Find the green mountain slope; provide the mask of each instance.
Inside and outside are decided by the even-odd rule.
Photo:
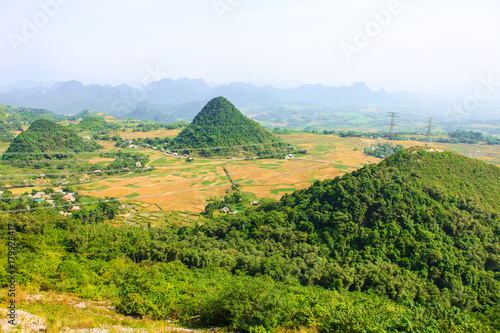
[[[35,121],[27,130],[22,132],[14,139],[9,147],[2,157],[2,160],[31,160],[56,159],[67,158],[70,154],[64,154],[64,152],[91,152],[98,149],[99,145],[93,141],[85,141],[72,130],[68,128],[57,124],[48,120],[41,119]],[[39,154],[42,153],[53,153],[55,152],[63,152],[63,154]]]
[[[89,116],[82,119],[78,124],[73,126],[79,130],[84,131],[86,130],[100,134],[107,134],[117,130],[121,127],[119,124],[111,123],[104,120],[103,118],[95,116]]]
[[[181,149],[192,150],[192,148],[209,148],[201,150],[200,154],[205,155],[210,155],[213,153],[230,153],[243,151],[264,154],[275,151],[275,148],[280,146],[279,139],[273,136],[273,134],[261,126],[256,122],[244,116],[236,107],[223,97],[218,97],[209,102],[194,119],[192,123],[177,136],[174,140],[171,147],[173,149]],[[215,147],[224,147],[217,149],[209,149]]]
[[[282,197],[282,205],[277,211],[286,212],[286,220],[300,230],[307,231],[312,241],[328,246],[330,269],[325,270],[320,280],[325,286],[334,286],[352,290],[370,291],[396,299],[429,301],[436,298],[465,309],[489,312],[493,308],[500,309],[500,168],[450,152],[428,152],[421,148],[414,148],[397,154],[376,165],[371,165],[343,177],[316,183],[310,188]]]
[[[476,313],[484,322],[491,323],[500,329],[500,217],[498,205],[500,197],[500,168],[450,152],[428,152],[421,148],[413,148],[396,154],[377,165],[371,165],[340,178],[317,182],[309,188],[284,196],[280,202],[263,205],[257,209],[233,216],[224,217],[189,231],[185,229],[169,240],[169,246],[156,253],[155,260],[180,260],[188,266],[201,268],[221,266],[231,271],[257,276],[263,275],[277,281],[299,280],[303,285],[316,285],[341,291],[373,293],[407,305],[417,303],[426,306],[453,306]]]

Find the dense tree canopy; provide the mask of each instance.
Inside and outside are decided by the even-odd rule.
[[[41,119],[35,121],[27,130],[22,132],[14,139],[9,147],[2,157],[3,160],[33,160],[56,159],[65,158],[72,155],[67,153],[92,152],[99,149],[99,145],[93,141],[85,141],[72,130],[48,120]],[[54,153],[62,153],[60,154],[52,154]]]
[[[276,147],[280,146],[279,138],[274,137],[272,133],[261,126],[256,122],[246,117],[238,110],[228,100],[223,97],[219,97],[210,101],[194,119],[192,123],[175,138],[170,147],[173,149],[184,149],[189,150],[193,148],[208,148],[199,152],[204,155],[210,155],[213,153],[232,153],[242,151],[248,151],[266,153],[276,151]],[[213,147],[228,147],[214,150]]]
[[[126,226],[118,228],[101,222],[114,207],[95,207],[95,218],[84,211],[71,217],[50,216],[50,212],[19,213],[0,218],[0,225],[6,230],[8,220],[13,222],[19,234],[19,278],[21,282],[48,289],[65,290],[89,297],[110,296],[117,298],[117,309],[126,314],[179,319],[187,323],[194,317],[203,325],[218,325],[245,332],[266,332],[278,327],[314,327],[324,332],[490,332],[500,328],[500,168],[450,152],[433,152],[420,148],[411,148],[397,153],[377,165],[370,165],[343,177],[317,182],[309,188],[285,196],[279,201],[262,201],[259,207],[251,208],[240,214],[204,220],[203,225],[165,225],[147,228]],[[0,270],[0,277],[5,285],[9,276]],[[53,254],[54,248],[63,253]]]

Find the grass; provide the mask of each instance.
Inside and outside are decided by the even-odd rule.
[[[125,197],[129,199],[138,197],[141,195],[138,193],[134,193],[130,194],[126,196]]]
[[[180,328],[175,328],[173,323],[166,321],[157,321],[146,318],[140,319],[135,318],[118,314],[112,310],[110,301],[96,302],[95,301],[83,300],[65,293],[43,292],[35,292],[43,297],[37,299],[30,299],[26,292],[22,292],[18,303],[19,309],[40,317],[39,323],[46,325],[46,332],[59,332],[66,328],[72,330],[92,331],[96,329],[106,329],[111,333],[124,331],[119,327],[126,328],[127,331],[154,332],[159,332],[163,333],[172,332],[189,332]],[[85,304],[85,308],[76,306],[78,304]],[[18,329],[23,332],[28,330]],[[1,291],[5,294],[5,290]],[[3,302],[6,301],[4,297]]]
[[[281,192],[292,192],[297,190],[294,188],[282,188],[280,189],[273,189],[270,191],[272,195],[273,194],[277,195]]]

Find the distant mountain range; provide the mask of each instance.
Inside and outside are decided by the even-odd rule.
[[[126,117],[155,120],[165,122],[181,119],[191,121],[203,106],[214,97],[224,96],[230,100],[240,109],[255,107],[275,107],[285,104],[321,105],[330,104],[403,106],[419,104],[425,101],[425,98],[405,92],[389,93],[383,90],[373,92],[363,81],[350,86],[334,87],[319,85],[306,85],[291,89],[280,89],[269,86],[258,87],[252,84],[238,82],[211,87],[201,79],[190,79],[185,78],[177,80],[164,79],[139,89],[124,84],[116,86],[91,84],[85,85],[77,81],[57,82],[49,86],[35,83],[23,82],[0,89],[0,103],[17,107],[26,106],[47,109],[60,114],[76,114],[85,108],[119,117]]]

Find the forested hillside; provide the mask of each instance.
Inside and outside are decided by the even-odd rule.
[[[272,133],[261,126],[256,122],[246,117],[238,110],[228,100],[223,97],[218,97],[209,102],[194,119],[192,123],[177,136],[172,143],[171,148],[192,151],[193,147],[202,155],[208,156],[215,154],[232,153],[242,151],[248,151],[263,155],[276,152],[276,148],[280,146],[279,139],[274,137]]]
[[[15,108],[3,105],[0,104],[0,121],[12,123],[25,123],[29,124],[36,120],[41,119],[46,119],[54,121],[61,121],[66,119],[66,117],[62,115],[59,115],[44,109],[30,108]]]
[[[74,127],[81,131],[86,130],[99,134],[108,134],[119,129],[120,129],[121,125],[114,123],[110,123],[99,117],[93,116],[89,116],[82,119],[82,120]]]
[[[60,121],[65,119],[64,116],[55,114],[49,111],[43,109],[23,108],[14,108],[0,104],[0,142],[11,142],[15,137],[13,133],[15,131],[20,131],[23,129],[23,125],[30,124],[38,119],[46,119],[54,121]]]
[[[92,152],[99,149],[99,145],[93,141],[85,141],[80,137],[73,130],[44,119],[38,119],[27,130],[20,133],[12,142],[6,152],[2,155],[2,160],[21,160],[25,161],[30,160],[58,159],[65,158],[74,154],[64,154],[67,153]]]
[[[316,328],[319,332],[492,332],[500,329],[500,168],[450,152],[427,151],[423,148],[411,148],[395,154],[377,165],[370,165],[343,177],[319,182],[308,188],[283,197],[281,201],[265,201],[241,214],[208,219],[201,225],[164,225],[152,228],[118,227],[89,220],[83,212],[72,217],[65,217],[49,212],[17,213],[0,220],[3,229],[7,228],[7,221],[13,221],[19,234],[19,280],[33,288],[67,291],[91,298],[112,298],[121,313],[147,317],[179,320],[186,325],[223,326],[246,332],[270,332],[279,326],[296,330],[300,327]],[[4,285],[9,277],[0,271]]]

